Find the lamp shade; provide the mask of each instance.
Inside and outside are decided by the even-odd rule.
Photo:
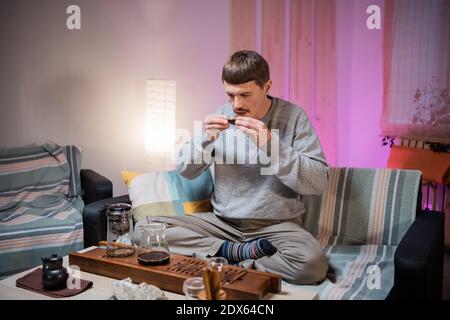
[[[152,162],[157,162],[163,166],[167,165],[171,161],[175,146],[176,94],[176,81],[172,80],[147,80],[145,91],[145,151],[151,158]]]

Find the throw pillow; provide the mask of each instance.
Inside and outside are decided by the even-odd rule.
[[[213,183],[210,170],[206,170],[199,176],[192,180],[183,177],[176,170],[170,171],[162,171],[143,173],[128,171],[121,171],[122,177],[128,188],[129,197],[132,205],[132,211],[135,222],[149,215],[181,215],[212,211],[212,207],[210,201],[213,190]]]

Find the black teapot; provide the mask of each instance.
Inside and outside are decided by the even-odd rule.
[[[68,274],[67,269],[63,267],[63,259],[54,252],[51,257],[41,257],[42,263],[42,280],[44,289],[51,290],[55,290],[65,288],[67,285]]]

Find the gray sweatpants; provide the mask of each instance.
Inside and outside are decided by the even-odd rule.
[[[215,255],[225,240],[239,242],[250,241],[262,237],[266,238],[277,248],[277,252],[271,256],[267,256],[254,260],[250,259],[241,262],[240,266],[279,274],[285,281],[295,284],[314,284],[323,280],[327,274],[328,263],[325,255],[318,241],[307,231],[296,222],[270,222],[263,220],[222,219],[218,217],[212,212],[186,216],[157,216],[144,218],[136,223],[134,234],[134,242],[139,243],[142,231],[142,226],[151,222],[163,222],[168,226],[166,235],[171,252],[176,254],[204,258]]]

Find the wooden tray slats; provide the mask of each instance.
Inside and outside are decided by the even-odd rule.
[[[78,266],[81,271],[97,274],[116,279],[122,279],[130,277],[134,283],[138,283],[145,282],[156,286],[163,290],[183,294],[182,289],[184,280],[193,277],[201,277],[203,274],[203,268],[207,265],[204,260],[171,254],[171,258],[168,264],[157,266],[145,266],[138,263],[136,255],[123,258],[112,258],[106,256],[106,250],[102,248],[96,248],[84,253],[80,253],[74,252],[69,254],[69,264]],[[277,293],[281,292],[281,280],[280,276],[270,273],[251,270],[229,265],[224,267],[224,283],[223,288],[227,293],[228,299],[262,299],[268,292]],[[236,277],[240,278],[230,283],[226,283],[231,281]],[[241,272],[244,270],[248,272]]]

